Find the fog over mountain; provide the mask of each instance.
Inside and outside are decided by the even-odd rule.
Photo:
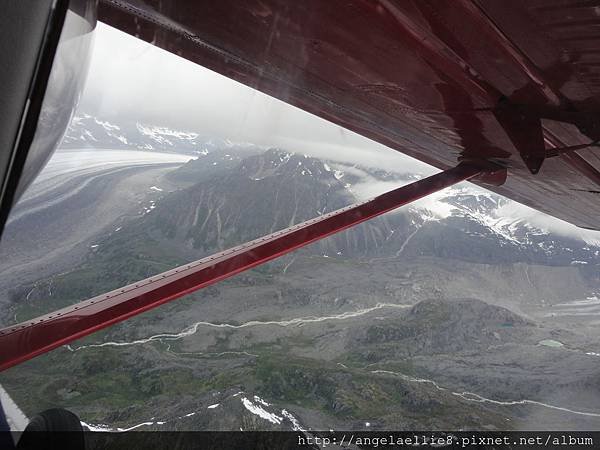
[[[180,153],[184,153],[197,157],[206,156],[209,152],[225,148],[233,148],[238,157],[248,156],[273,147],[259,144],[252,141],[234,141],[228,138],[215,137],[203,131],[167,127],[132,119],[113,122],[102,116],[93,116],[85,112],[79,112],[73,119],[60,147],[70,149],[92,148],[101,149],[123,149]],[[352,167],[348,170],[358,177],[354,190],[357,199],[362,200],[368,199],[399,186],[399,180],[392,177],[380,178],[371,175],[368,171],[401,175],[411,174],[421,177],[433,174],[438,170],[364,138],[359,137],[363,145],[372,144],[370,151],[376,152],[378,156],[372,156],[358,148],[349,148],[346,154],[331,149],[333,144],[321,143],[306,146],[298,145],[275,147]],[[503,198],[501,207],[494,211],[495,220],[499,223],[524,222],[535,228],[592,243],[600,243],[600,232],[585,230],[510,200]],[[452,189],[462,189],[485,196],[502,197],[464,181]],[[437,202],[445,193],[438,193],[418,201],[417,204],[429,204],[444,209],[450,208]],[[359,168],[368,168],[367,172]]]
[[[328,159],[371,163],[381,166],[409,166],[415,171],[438,171],[420,162],[267,95],[128,35],[99,22],[96,32],[95,43],[88,77],[80,105],[80,111],[113,123],[139,122],[163,128],[188,131],[236,142],[248,142],[267,147],[277,147],[318,156],[328,155]]]
[[[96,126],[129,128],[118,134],[116,128],[103,130],[113,138],[95,143],[91,137],[83,138],[85,144],[95,147],[101,145],[122,146],[175,152],[172,133],[178,133],[177,146],[182,151],[202,151],[201,139],[213,139],[241,144],[250,143],[262,148],[279,148],[324,159],[402,173],[413,173],[425,176],[439,171],[435,168],[287,104],[214,72],[135,38],[99,22],[97,29],[88,78],[78,111],[65,145],[77,145],[77,120],[85,120],[83,125],[92,135]],[[503,210],[503,214],[513,220],[524,219],[540,228],[588,240],[600,241],[600,233],[582,229],[511,201]],[[372,196],[382,192],[391,186],[378,182],[365,187],[365,192]],[[94,125],[86,117],[103,122]],[[127,144],[122,139],[132,139]]]

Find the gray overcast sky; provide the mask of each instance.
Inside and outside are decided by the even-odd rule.
[[[150,124],[225,138],[238,142],[249,142],[260,145],[281,147],[287,150],[338,160],[425,174],[437,172],[434,168],[386,147],[232,80],[100,23],[97,28],[88,78],[79,110],[117,123],[124,119],[131,119]]]

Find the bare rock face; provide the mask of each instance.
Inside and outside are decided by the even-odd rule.
[[[369,326],[365,331],[361,341],[368,344],[384,344],[393,342],[396,346],[395,352],[410,354],[430,354],[481,350],[498,343],[515,342],[531,337],[535,327],[533,323],[504,308],[487,304],[477,299],[455,299],[449,300],[431,299],[422,301],[413,306],[401,320],[387,321]]]
[[[133,234],[168,240],[167,247],[186,249],[195,255],[203,255],[230,247],[352,204],[359,201],[355,187],[365,181],[354,173],[356,167],[345,167],[299,154],[290,153],[280,149],[260,149],[235,146],[201,155],[169,174],[170,180],[188,183],[188,187],[166,195],[156,206],[155,210],[130,226]],[[451,212],[441,217],[419,206],[409,206],[360,225],[313,245],[306,251],[332,256],[394,258],[436,257],[488,264],[507,264],[520,263],[564,266],[575,264],[590,277],[595,272],[587,266],[600,264],[596,249],[572,238],[549,234],[522,221],[500,220],[494,216],[509,201],[497,195],[462,189],[456,192],[449,190],[441,203]],[[375,180],[380,179],[401,185],[414,180],[410,174],[388,173],[362,167],[359,172]]]

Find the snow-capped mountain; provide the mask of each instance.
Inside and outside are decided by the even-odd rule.
[[[165,195],[135,228],[134,235],[139,236],[141,230],[168,238],[172,244],[194,249],[204,254],[227,248],[357,202],[418,179],[416,174],[388,172],[314,158],[277,149],[248,153],[236,148],[229,147],[221,150],[206,152],[173,172],[169,177],[193,183],[190,187]],[[325,257],[363,257],[386,258],[428,256],[453,258],[481,263],[499,263],[522,262],[550,265],[597,265],[600,261],[600,248],[596,243],[556,233],[509,213],[514,202],[475,186],[464,183],[370,221],[311,246],[309,250]]]
[[[176,130],[167,127],[135,122],[120,121],[118,125],[111,122],[85,113],[81,113],[73,118],[60,145],[61,148],[127,149],[194,154],[206,154],[211,151],[235,146],[236,144],[228,140],[211,137],[203,136],[196,132]]]
[[[304,155],[206,136],[194,131],[184,131],[135,122],[115,124],[84,113],[74,118],[61,145],[65,148],[83,148],[87,147],[185,153],[196,155],[196,159],[178,169],[168,176],[195,183],[192,187],[166,198],[162,207],[158,207],[155,216],[164,220],[160,227],[198,247],[220,248],[243,237],[249,239],[373,196],[421,178],[417,174],[388,171],[311,157]],[[438,193],[320,244],[325,255],[363,254],[384,255],[390,251],[411,255],[432,254],[470,258],[472,253],[484,249],[475,259],[498,261],[520,259],[545,263],[583,265],[598,262],[600,234],[577,232],[560,234],[553,231],[559,220],[549,217],[532,222],[518,203],[465,182]],[[200,221],[197,216],[202,211],[212,211],[221,205],[245,225],[236,229],[244,236],[204,236],[215,217]],[[198,222],[205,225],[204,231],[198,230]],[[187,209],[194,208],[195,215]]]

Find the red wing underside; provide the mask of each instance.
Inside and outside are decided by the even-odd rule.
[[[600,130],[596,118],[600,109],[600,19],[593,3],[574,0],[351,0],[247,0],[212,0],[193,2],[185,0],[101,0],[98,19],[176,54],[444,170],[462,160],[496,160],[510,168],[507,183],[492,190],[541,211],[585,228],[600,229],[600,156],[595,146],[544,159],[544,152],[599,140]],[[531,168],[544,161],[538,174],[532,177]]]
[[[0,330],[0,370],[274,258],[464,179],[480,184],[484,178],[475,176],[500,165],[509,169],[497,171],[486,180],[500,185],[486,188],[582,227],[600,229],[600,159],[593,144],[600,140],[600,126],[595,118],[600,108],[600,20],[595,7],[586,2],[563,0],[441,0],[304,0],[209,0],[198,2],[183,0],[100,0],[100,20],[183,57],[446,171],[383,195],[371,201],[323,216],[232,249],[22,324]]]

